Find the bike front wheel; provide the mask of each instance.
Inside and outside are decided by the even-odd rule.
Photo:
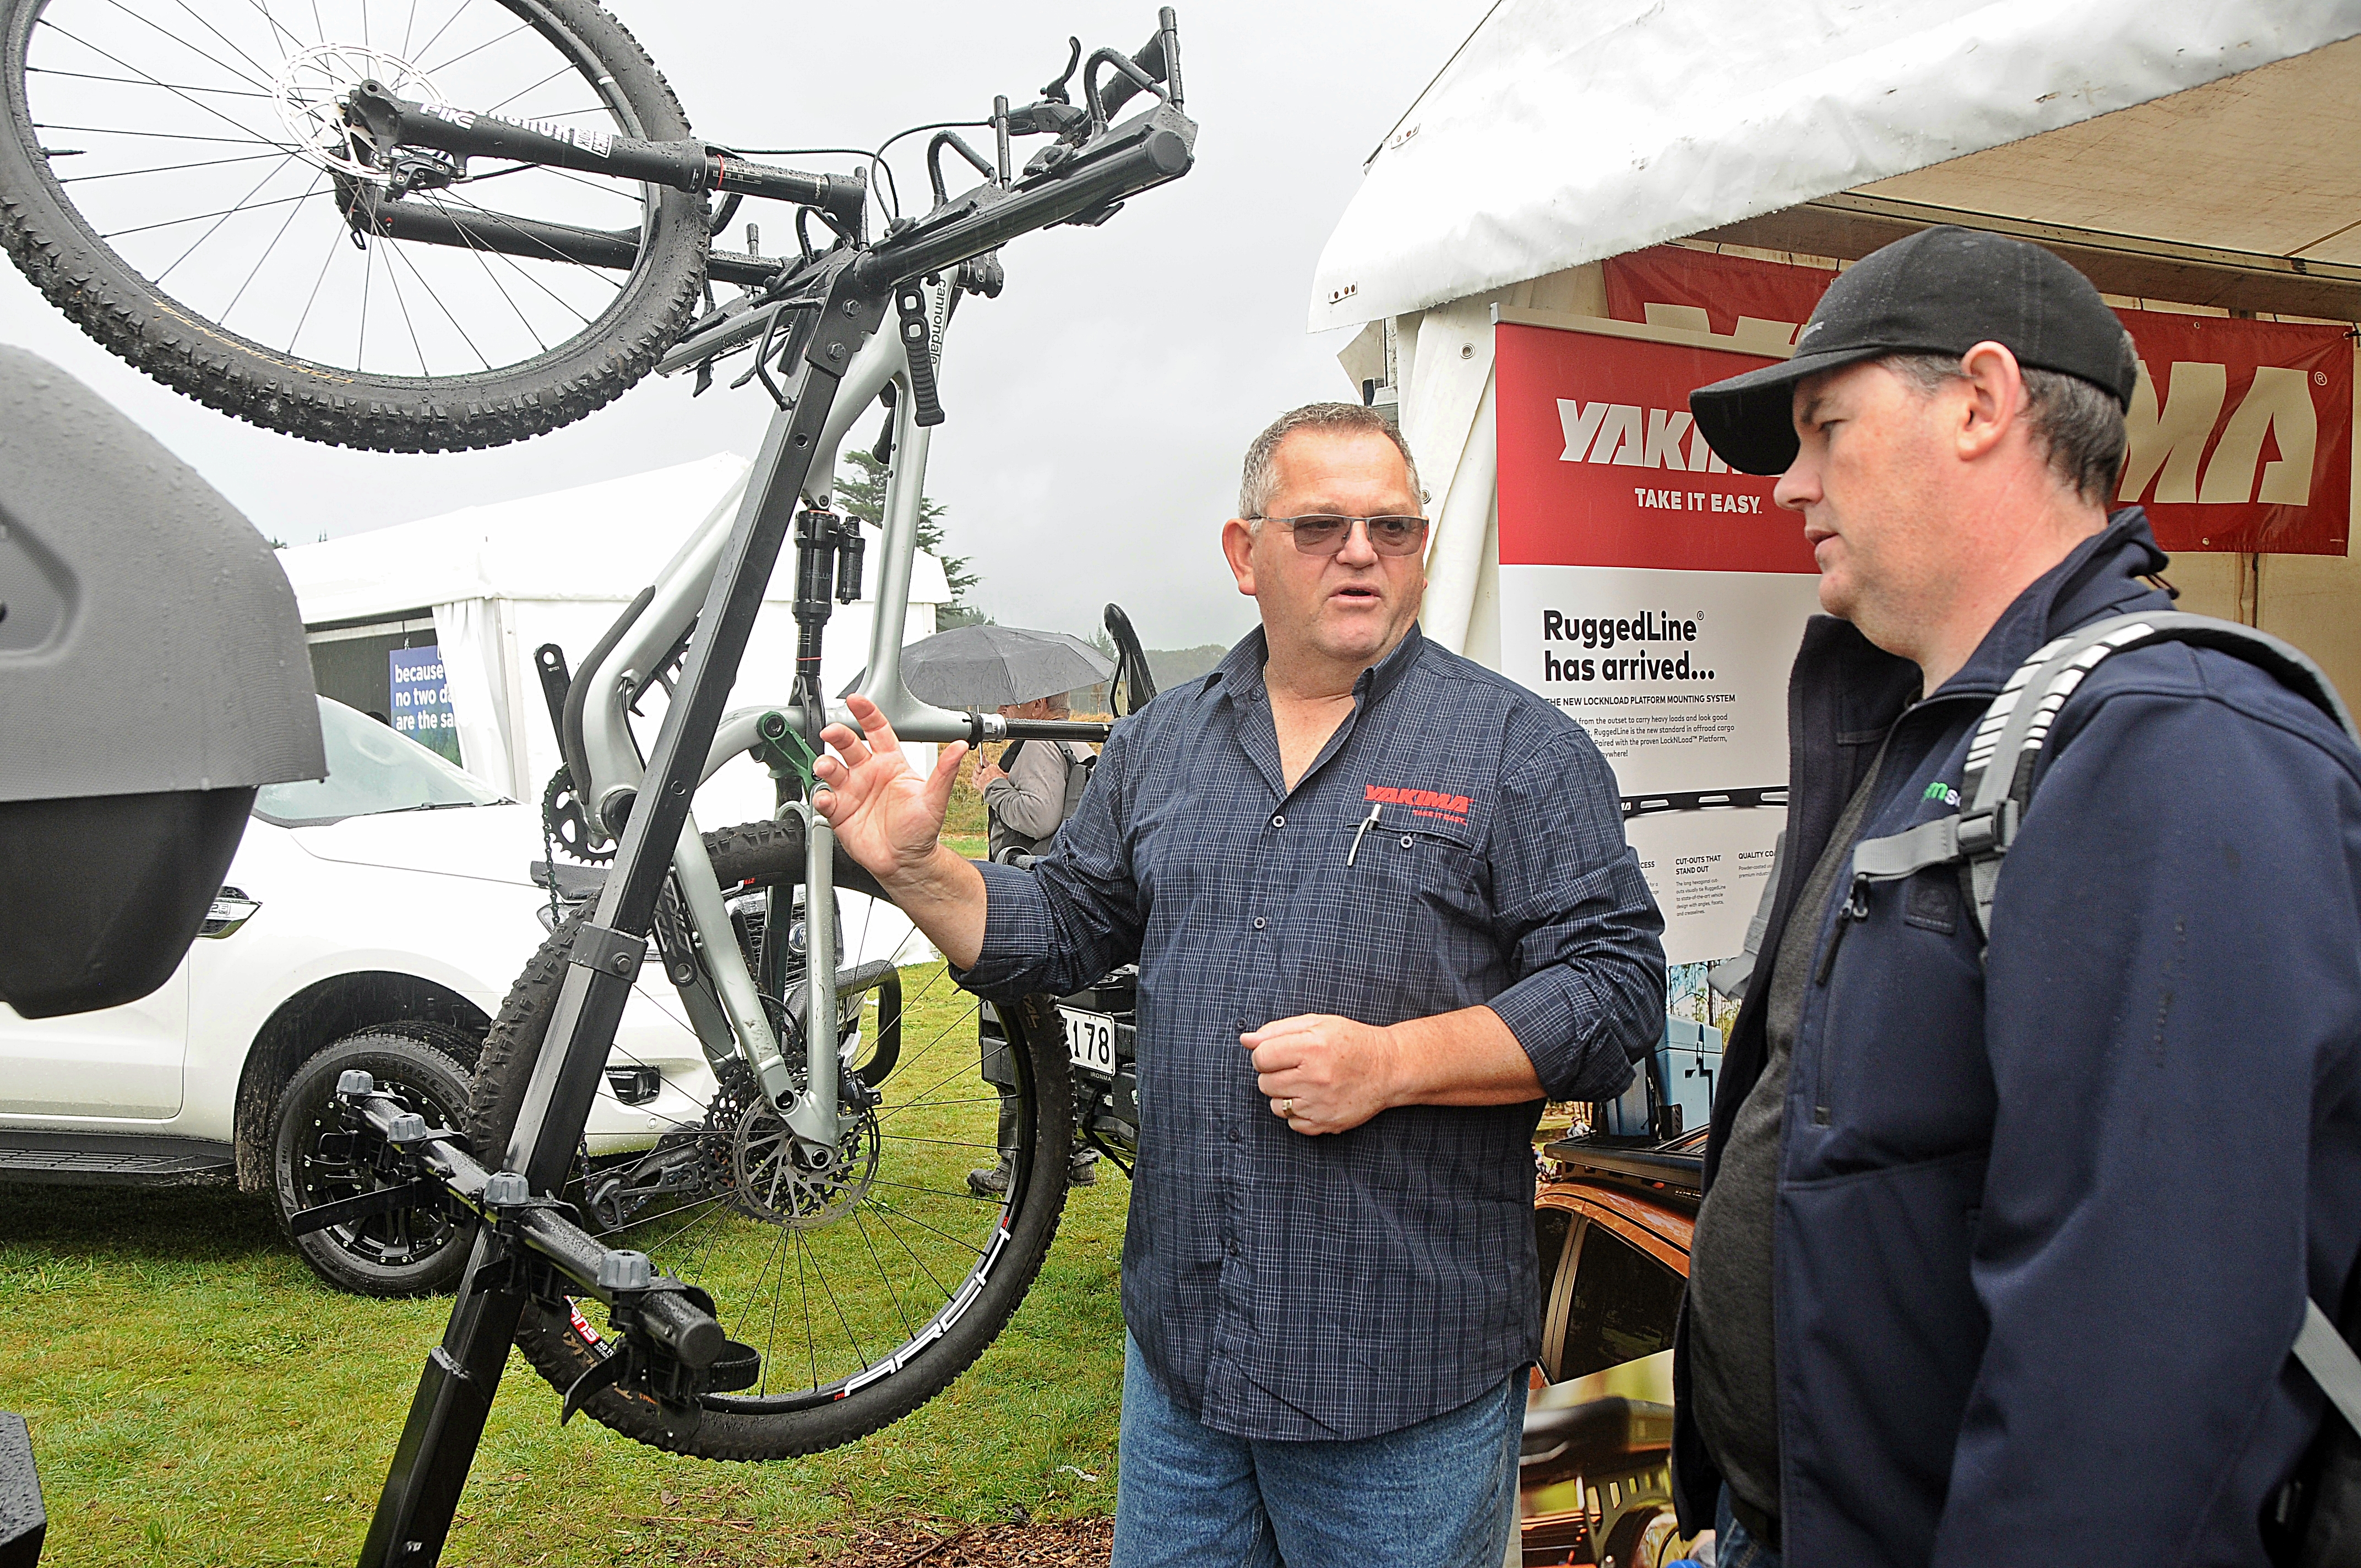
[[[645,374],[686,323],[703,286],[708,216],[698,197],[533,165],[479,159],[458,170],[381,168],[344,119],[341,98],[370,79],[407,99],[535,121],[560,130],[672,140],[689,135],[686,116],[655,67],[619,22],[589,0],[254,0],[137,6],[113,0],[0,0],[0,243],[47,298],[101,344],[165,384],[225,412],[296,436],[366,448],[416,452],[495,445],[551,429],[600,408]]]
[[[896,1041],[881,1040],[874,1010],[865,1014],[853,1067],[877,1098],[849,1134],[835,1175],[811,1179],[787,1168],[780,1120],[734,1061],[725,1065],[702,1120],[672,1124],[644,1149],[588,1158],[568,1195],[607,1245],[647,1253],[659,1269],[710,1291],[724,1327],[762,1354],[758,1382],[682,1410],[616,1387],[590,1395],[583,1409],[616,1431],[656,1447],[712,1459],[762,1460],[811,1453],[855,1440],[914,1410],[950,1384],[1001,1332],[1029,1288],[1054,1237],[1066,1196],[1072,1113],[1071,1067],[1053,1006],[1045,998],[1001,1010],[1009,1034],[1013,1137],[1003,1193],[968,1175],[1001,1159],[1002,1095],[982,1078],[974,999],[956,991],[939,962],[912,968]],[[467,1123],[478,1157],[497,1164],[513,1130],[565,978],[578,916],[560,925],[511,990],[483,1047]],[[716,874],[727,890],[767,889],[770,911],[750,939],[787,938],[806,850],[799,828],[759,822],[705,836]],[[555,1389],[567,1390],[617,1349],[593,1321],[595,1299],[568,1299],[562,1308],[529,1302],[518,1331],[519,1348]],[[856,864],[839,857],[836,886],[864,894],[880,891]],[[860,951],[862,920],[847,916],[847,945]]]

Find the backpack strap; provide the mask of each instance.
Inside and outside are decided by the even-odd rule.
[[[2267,671],[2325,712],[2347,736],[2361,743],[2352,718],[2328,678],[2308,656],[2280,639],[2238,623],[2181,612],[2136,612],[2092,622],[2043,646],[2020,665],[1985,710],[1971,738],[1953,813],[1897,834],[1858,843],[1853,857],[1854,885],[1907,878],[1932,867],[1965,865],[1977,930],[1988,945],[2000,868],[2029,803],[2039,760],[2059,710],[2091,671],[2113,654],[2160,642],[2182,642],[2231,653]]]
[[[2361,1356],[2357,1356],[2324,1310],[2308,1298],[2304,1322],[2292,1346],[2292,1354],[2355,1431],[2361,1431]]]

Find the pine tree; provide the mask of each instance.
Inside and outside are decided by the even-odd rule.
[[[941,519],[944,510],[930,499],[921,496],[917,537],[918,547],[936,556],[942,567],[952,598],[939,609],[938,625],[945,629],[962,625],[993,623],[992,619],[967,601],[970,591],[980,583],[980,576],[972,569],[972,559],[947,554]],[[835,501],[840,511],[881,527],[889,465],[878,461],[869,451],[856,449],[842,453],[844,466],[837,475]]]

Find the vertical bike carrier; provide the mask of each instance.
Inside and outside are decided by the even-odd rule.
[[[2242,624],[2186,613],[2130,613],[2096,621],[2049,642],[2022,663],[1987,709],[1973,733],[1959,792],[1962,809],[1895,835],[1859,842],[1852,856],[1853,886],[1903,879],[1938,866],[1966,866],[1978,938],[1988,951],[2000,870],[2030,801],[2040,757],[2062,705],[2093,668],[2113,654],[2160,642],[2181,642],[2227,652],[2266,670],[2329,715],[2347,737],[2361,745],[2361,735],[2332,684],[2312,660],[2285,641]],[[2361,1431],[2361,1362],[2327,1313],[2310,1299],[2291,1353],[2355,1431]]]

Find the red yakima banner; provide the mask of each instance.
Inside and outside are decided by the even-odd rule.
[[[2131,452],[2116,500],[2144,504],[2166,550],[2345,554],[2350,518],[2354,378],[2352,345],[2344,327],[2119,310],[2141,359],[2141,376],[2128,419]],[[1728,335],[1736,346],[1790,342],[1837,274],[1826,270],[1664,246],[1611,259],[1604,264],[1609,315]]]
[[[1580,722],[1614,769],[1628,817],[1626,834],[1667,923],[1663,942],[1672,963],[1714,960],[1741,949],[1785,817],[1787,676],[1804,625],[1817,605],[1818,575],[1798,516],[1773,505],[1773,479],[1730,472],[1697,435],[1686,401],[1691,389],[1766,363],[1761,356],[1581,331],[1505,323],[1495,327],[1500,668]]]
[[[1687,408],[1690,389],[1769,362],[1762,356],[1506,323],[1495,328],[1500,564],[1643,567],[1716,572],[1817,573],[1799,517],[1773,505],[1773,478],[1735,473],[1711,453]]]

